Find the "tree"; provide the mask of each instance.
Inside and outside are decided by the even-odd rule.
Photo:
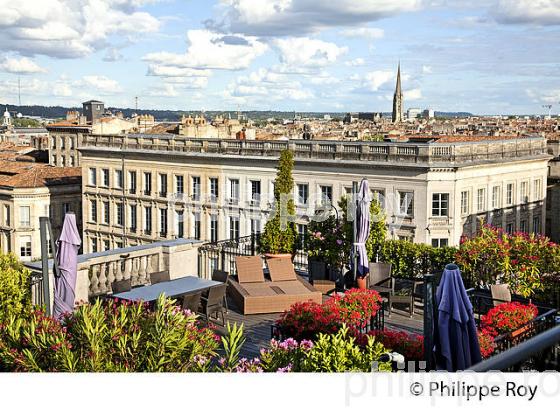
[[[260,252],[275,254],[286,253],[294,253],[296,245],[297,232],[295,224],[293,221],[295,214],[295,206],[292,195],[294,184],[292,173],[294,165],[293,152],[287,149],[280,155],[274,187],[274,206],[273,210],[274,214],[267,222],[265,226],[264,231],[260,238]]]

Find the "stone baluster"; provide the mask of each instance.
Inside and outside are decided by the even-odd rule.
[[[127,258],[124,262],[124,266],[123,279],[130,279],[132,274],[133,266],[133,259],[131,258]]]
[[[107,275],[107,283],[109,287],[113,284],[112,283],[116,280],[115,270],[116,266],[115,267],[115,262],[109,262],[104,265],[106,265]]]
[[[98,272],[98,267],[94,265],[89,268],[90,292],[90,294],[91,294],[95,295],[100,293],[99,285]]]
[[[107,286],[106,265],[107,264],[100,264],[99,267],[99,293],[107,293],[110,289],[111,288]]]

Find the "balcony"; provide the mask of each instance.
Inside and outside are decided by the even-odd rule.
[[[150,283],[150,272],[168,271],[171,279],[187,276],[198,276],[198,248],[203,242],[187,239],[177,239],[130,247],[80,255],[78,257],[78,273],[76,287],[76,301],[87,300],[93,297],[105,295],[111,292],[111,284],[116,281],[130,278],[133,286],[141,286]],[[30,262],[25,264],[32,272],[34,278],[41,275],[41,262]],[[42,296],[38,287],[33,289],[33,298],[37,302]]]

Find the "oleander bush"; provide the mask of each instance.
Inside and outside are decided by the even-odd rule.
[[[528,297],[554,289],[558,285],[560,269],[560,247],[543,236],[518,232],[511,235],[501,229],[488,226],[484,226],[476,237],[463,240],[455,258],[464,274],[471,276],[478,284],[483,285],[498,283],[507,283],[513,293]]]
[[[174,305],[172,300],[160,298],[153,310],[140,303],[107,301],[104,305],[100,302],[80,306],[71,314],[66,316],[59,322],[51,317],[46,316],[41,308],[33,307],[18,315],[9,315],[0,325],[0,371],[63,372],[192,372],[208,370],[218,347],[218,341],[212,330],[198,325],[195,315]]]
[[[0,322],[12,315],[16,316],[20,314],[31,305],[31,300],[30,271],[23,266],[18,260],[15,255],[11,254],[0,254]]]

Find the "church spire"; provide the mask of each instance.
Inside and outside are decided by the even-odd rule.
[[[401,84],[400,61],[399,61],[397,74],[397,78],[395,91],[393,101],[392,123],[403,122],[403,98]]]

